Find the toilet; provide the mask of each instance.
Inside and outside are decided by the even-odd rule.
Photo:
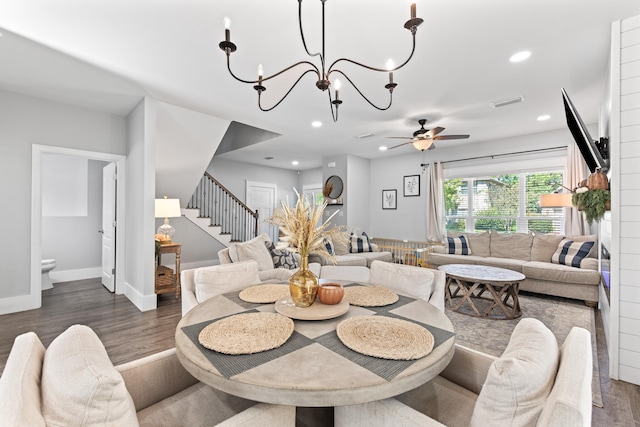
[[[42,290],[52,289],[53,285],[49,273],[52,270],[56,267],[56,263],[55,259],[41,259],[42,274],[42,278],[41,282],[42,286]]]

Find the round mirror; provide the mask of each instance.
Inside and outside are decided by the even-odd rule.
[[[325,184],[324,194],[326,198],[333,199],[337,199],[342,194],[343,190],[343,182],[341,178],[337,176],[333,175],[328,178]]]

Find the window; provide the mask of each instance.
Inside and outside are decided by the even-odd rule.
[[[444,185],[447,231],[456,231],[478,232],[488,230],[495,230],[501,232],[532,232],[563,234],[564,220],[564,208],[541,208],[539,204],[540,194],[553,192],[562,185],[562,171],[547,171],[469,178],[457,178],[446,180]]]

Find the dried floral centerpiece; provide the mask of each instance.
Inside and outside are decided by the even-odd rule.
[[[295,305],[301,307],[308,307],[316,300],[318,286],[318,278],[308,269],[308,257],[311,252],[319,252],[332,257],[327,251],[325,245],[327,239],[346,242],[346,237],[340,227],[330,227],[330,221],[339,211],[334,212],[328,219],[322,222],[323,214],[327,205],[326,201],[319,205],[314,205],[302,194],[296,192],[298,199],[296,205],[292,208],[283,202],[281,211],[270,218],[268,222],[279,227],[283,235],[281,239],[301,255],[301,265],[298,271],[290,277],[289,282],[292,299]]]

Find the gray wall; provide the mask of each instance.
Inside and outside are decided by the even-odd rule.
[[[3,243],[0,247],[0,307],[5,308],[2,299],[19,296],[24,296],[30,294],[31,218],[31,150],[32,144],[48,145],[116,154],[125,154],[126,147],[125,136],[125,120],[120,116],[79,108],[0,90],[0,143],[2,147],[2,156],[0,156],[0,193],[3,199],[0,209],[0,221],[5,227]],[[17,304],[14,300],[7,300],[9,305]]]

